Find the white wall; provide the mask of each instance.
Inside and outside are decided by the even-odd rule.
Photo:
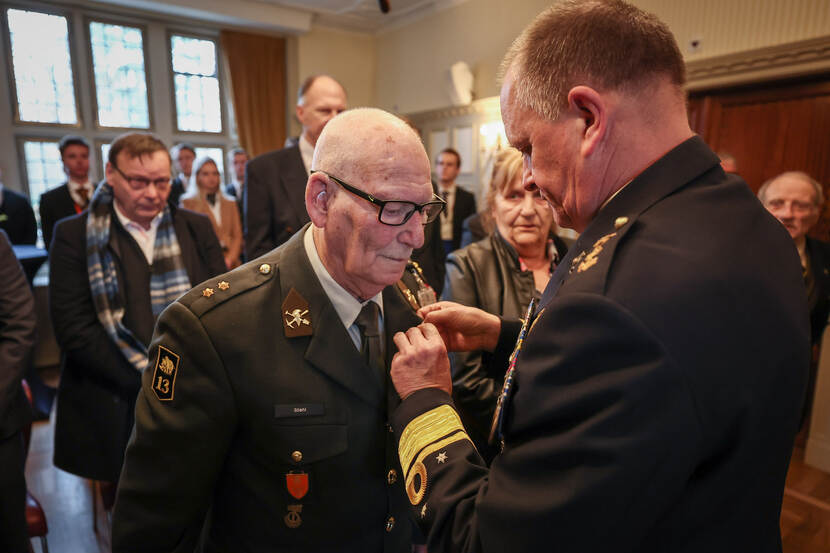
[[[294,118],[294,106],[296,102],[296,93],[300,83],[309,75],[322,73],[329,74],[340,82],[347,90],[349,107],[375,106],[376,98],[375,88],[377,60],[376,56],[375,37],[368,34],[316,27],[308,33],[288,40],[287,56],[288,88],[286,97],[290,126],[289,135],[293,136],[299,134],[301,128]]]
[[[496,73],[501,59],[512,40],[536,15],[550,4],[550,0],[524,0],[508,2],[501,0],[470,0],[401,27],[384,31],[377,35],[377,100],[380,107],[407,113],[443,108],[450,104],[445,88],[447,69],[456,61],[466,61],[476,74],[475,97],[482,98],[497,94]],[[830,3],[826,0],[641,0],[632,0],[638,5],[656,14],[668,24],[675,35],[688,61],[692,61],[813,38],[830,36]],[[687,46],[692,39],[701,39],[702,47],[698,53],[689,53]]]

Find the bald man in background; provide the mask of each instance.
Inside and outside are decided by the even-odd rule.
[[[310,172],[314,148],[323,129],[332,118],[346,109],[346,92],[340,83],[326,75],[315,75],[307,78],[299,88],[296,115],[302,126],[302,132],[297,144],[258,156],[249,161],[246,168],[243,192],[245,247],[246,259],[251,260],[282,244],[309,220],[304,203],[305,184]]]
[[[204,551],[341,552],[409,553],[412,529],[393,441],[386,423],[398,400],[387,375],[394,348],[391,336],[419,321],[396,285],[413,250],[424,244],[423,225],[439,216],[444,203],[432,195],[429,160],[417,135],[403,121],[381,110],[363,108],[335,117],[320,135],[304,197],[311,221],[285,244],[257,260],[196,287],[163,313],[158,324],[136,411],[136,428],[128,451],[113,520],[113,551],[192,551],[204,521]]]

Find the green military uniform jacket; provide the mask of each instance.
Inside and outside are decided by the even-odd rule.
[[[358,352],[313,271],[303,245],[303,232],[298,232],[287,244],[233,271],[199,285],[168,308],[159,319],[136,407],[136,426],[127,451],[113,518],[113,551],[193,551],[199,541],[204,552],[319,551],[392,552],[410,550],[412,529],[392,432],[386,418],[399,401],[387,374],[386,391]],[[387,362],[395,351],[392,335],[420,322],[395,285],[383,290]]]

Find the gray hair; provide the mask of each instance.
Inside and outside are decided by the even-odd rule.
[[[764,182],[757,192],[757,196],[762,203],[766,204],[766,194],[770,185],[779,179],[788,177],[791,178],[797,178],[812,185],[815,192],[815,198],[814,202],[816,206],[820,208],[824,203],[824,197],[823,188],[820,183],[805,172],[801,171],[788,171],[771,178]]]
[[[567,0],[545,10],[515,39],[501,64],[501,78],[510,73],[513,79],[512,91],[519,105],[528,108],[544,118],[555,120],[566,103],[569,89],[581,84],[602,90],[639,90],[658,77],[668,78],[676,87],[680,96],[684,95],[685,65],[676,41],[667,26],[653,15],[620,0]]]

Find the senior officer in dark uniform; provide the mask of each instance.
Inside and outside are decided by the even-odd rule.
[[[452,405],[446,348],[509,351],[519,332],[515,325],[471,308],[438,303],[429,307],[425,323],[393,338],[400,349],[392,363],[392,379],[403,400],[393,416],[408,495],[428,538],[428,551],[673,552],[728,551],[781,552],[779,517],[784,484],[807,376],[809,332],[806,301],[797,256],[787,233],[764,210],[743,181],[722,171],[718,158],[689,130],[683,94],[684,64],[669,29],[656,18],[620,1],[561,2],[538,17],[508,52],[501,102],[507,137],[525,156],[525,187],[540,189],[554,210],[557,222],[582,234],[553,275],[507,376],[495,436],[504,447],[488,470],[472,446]]]
[[[281,247],[229,273],[199,285],[163,313],[157,327],[136,410],[136,429],[129,445],[113,519],[113,551],[192,551],[204,521],[202,551],[342,551],[409,552],[412,529],[391,430],[387,423],[388,412],[399,401],[388,378],[388,361],[394,352],[391,336],[420,321],[396,286],[412,250],[423,243],[423,224],[437,217],[444,203],[432,197],[429,160],[416,134],[398,118],[374,108],[347,112],[330,121],[318,142],[304,200],[312,222]]]

